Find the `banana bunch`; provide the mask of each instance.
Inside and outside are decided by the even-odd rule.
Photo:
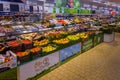
[[[56,50],[56,49],[57,48],[50,45],[47,46],[42,48],[43,52],[50,52]]]
[[[53,40],[54,43],[61,44],[65,44],[69,43],[69,39],[65,38],[63,39],[57,40]]]
[[[47,39],[43,39],[45,40],[37,41],[38,40],[34,41],[34,46],[41,46],[45,45],[49,43],[49,40]]]
[[[85,38],[83,39],[88,38],[88,35],[86,33],[80,33],[75,35],[81,38]]]
[[[66,37],[70,40],[74,40],[73,41],[80,39],[78,38],[81,38],[75,35],[70,35]]]

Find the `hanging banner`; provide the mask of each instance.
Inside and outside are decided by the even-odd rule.
[[[52,66],[53,66],[58,63],[59,63],[59,52],[55,52],[55,53],[45,56],[33,61],[20,66],[19,68],[19,72],[17,73],[19,73],[19,77],[20,79],[18,80],[27,80],[27,78],[33,77],[38,74]]]
[[[30,12],[30,6],[29,5],[25,5],[25,12]]]
[[[66,7],[69,8],[74,8],[74,0],[66,0]]]
[[[62,8],[62,13],[64,13],[64,8]]]
[[[45,7],[44,9],[45,13],[53,13],[53,8],[51,7]]]
[[[67,14],[68,12],[68,8],[64,8],[64,13]]]
[[[79,10],[77,9],[68,8],[64,8],[64,13],[69,14],[75,14],[79,13]]]
[[[56,13],[59,14],[59,8],[56,8]]]
[[[6,3],[4,3],[3,6],[3,12],[10,12],[10,4]]]
[[[80,0],[74,0],[74,8],[79,9],[80,9]]]
[[[3,4],[0,3],[0,11],[3,11]]]
[[[33,6],[33,12],[36,12],[34,13],[38,12],[38,7],[37,6]]]
[[[23,4],[19,4],[19,12],[24,12],[25,10],[25,5]]]
[[[81,14],[91,14],[91,11],[90,10],[82,9],[78,12]]]
[[[48,13],[49,11],[48,12],[48,7],[44,7],[44,13]]]
[[[54,6],[53,11],[53,13],[56,13],[56,8]]]
[[[72,14],[76,14],[77,13],[77,9],[68,9],[68,13]]]
[[[62,13],[62,8],[59,8],[59,13]]]
[[[43,12],[43,7],[42,6],[38,6],[39,8],[39,12]]]
[[[59,7],[66,7],[66,0],[56,0],[56,6]]]
[[[59,8],[58,13],[64,13],[64,8],[60,7],[62,8]]]
[[[80,0],[66,0],[66,7],[69,8],[74,8],[79,9],[80,7]]]

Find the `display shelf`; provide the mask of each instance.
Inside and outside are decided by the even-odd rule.
[[[48,54],[45,54],[39,58],[33,59],[32,61],[28,62],[25,63],[19,66],[20,72],[19,76],[20,75],[21,76],[20,79],[25,79],[30,78],[37,75],[38,74],[42,75],[42,73],[43,73],[51,68],[58,66],[60,66],[59,64],[63,63],[67,60],[71,58],[72,56],[77,55],[82,52],[82,53],[90,49],[96,46],[96,45],[94,46],[94,42],[95,40],[93,40],[95,36],[100,35],[99,34],[95,35],[94,36],[94,37],[89,39],[88,37],[88,39],[84,39],[83,42],[79,41],[75,43],[74,41],[73,44],[67,44],[67,45],[63,47],[63,46],[57,50],[52,52]],[[46,64],[49,63],[49,65],[44,66],[46,65],[42,64],[34,68],[32,67],[34,63],[35,64],[40,61],[44,61],[42,60],[46,59],[49,58],[49,61],[46,62]],[[28,75],[26,76],[22,75],[27,71],[29,73],[29,69],[28,71],[27,68],[30,64],[31,66],[31,71],[33,71],[31,76],[31,74],[26,74]],[[51,62],[51,61],[53,57],[54,57],[54,61],[58,61],[56,62]],[[51,55],[56,55],[56,56],[56,59],[54,56],[53,56]],[[26,71],[22,71],[23,69],[23,67]],[[98,39],[96,40],[98,41],[100,40]],[[101,37],[100,37],[101,39],[103,38]],[[86,49],[85,47],[83,46],[86,46]],[[59,56],[57,56],[58,55],[59,53]],[[91,44],[92,42],[92,46]],[[84,45],[82,45],[83,43]],[[83,48],[84,47],[84,50]]]
[[[27,69],[27,65],[31,64],[35,64],[36,62],[41,60],[44,59],[49,58],[49,60],[51,60],[53,59],[49,56],[51,55],[52,57],[53,53],[57,53],[53,55],[57,55],[59,57],[56,57],[58,61],[59,62],[55,62],[55,64],[56,64],[60,62],[59,60],[60,56],[59,58],[60,55],[58,54],[61,50],[62,52],[66,51],[72,51],[70,52],[71,53],[67,52],[66,55],[62,55],[65,53],[61,53],[61,61],[63,61],[70,57],[76,53],[78,53],[75,51],[79,51],[81,48],[79,46],[81,42],[82,44],[82,41],[86,41],[88,39],[82,39],[84,40],[80,39],[77,39],[79,40],[71,41],[67,44],[62,45],[56,44],[54,45],[58,46],[57,49],[49,52],[42,52],[40,56],[38,57],[33,57],[30,53],[29,58],[31,59],[25,58],[27,57],[23,58],[27,61],[22,60],[24,61],[21,63],[19,63],[19,59],[18,58],[17,65],[18,63],[18,67],[20,70],[21,79],[22,77],[24,80],[24,74],[23,76],[24,72],[25,71],[21,71],[23,69],[21,68]],[[43,70],[37,71],[39,69],[35,68],[35,70],[36,70],[34,75],[30,76],[29,75],[28,73],[27,77],[32,77],[36,75],[36,73],[41,73],[41,71],[43,71],[48,68],[54,65],[54,64],[52,64],[51,62],[49,63],[53,65],[46,66],[46,68],[41,69]],[[72,33],[65,36],[66,37],[69,35],[76,35],[77,33],[72,34],[74,33]],[[74,52],[74,50],[76,47],[80,49],[76,49]],[[54,29],[51,29],[46,32],[53,30]],[[82,33],[86,33],[87,32],[82,32]],[[80,31],[79,34],[81,34],[81,33]],[[52,44],[54,43],[49,43]],[[14,54],[16,54],[15,52]],[[31,57],[33,58],[30,58]]]
[[[82,49],[82,45],[83,43],[87,43],[87,39],[88,40],[91,38],[98,43],[99,39],[94,39],[96,31],[100,31],[98,30],[86,30],[90,28],[91,27],[86,27],[86,24],[84,24],[84,21],[89,23],[89,19],[83,19],[83,21],[79,22],[81,20],[77,20],[77,18],[71,26],[71,24],[61,24],[65,26],[61,26],[53,27],[49,28],[37,27],[39,29],[35,30],[36,31],[30,29],[30,30],[25,28],[25,30],[21,32],[16,32],[10,33],[1,37],[5,37],[16,36],[16,40],[20,41],[21,42],[23,40],[27,40],[23,37],[21,35],[27,35],[25,34],[36,33],[34,34],[30,34],[35,36],[29,36],[33,38],[30,40],[32,43],[32,48],[31,46],[28,50],[28,47],[23,47],[24,45],[20,43],[22,45],[20,46],[15,47],[23,50],[17,51],[15,51],[14,54],[17,55],[17,67],[20,69],[17,71],[20,71],[20,75],[24,78],[24,71],[22,71],[23,68],[27,70],[27,65],[32,64],[35,66],[36,62],[43,61],[49,58],[49,60],[53,61],[52,58],[53,60],[53,54],[57,56],[58,57],[54,57],[55,58],[57,58],[55,63],[49,62],[53,65],[45,64],[47,65],[42,64],[42,65],[38,65],[36,69],[35,67],[35,75],[32,71],[33,75],[31,76],[27,75],[27,77],[32,77],[39,73],[40,73],[46,69],[62,61],[64,62],[64,61],[72,56],[78,52],[84,51]],[[47,39],[49,40],[48,44],[47,44],[43,46],[40,45],[36,46],[34,45],[34,41],[38,41],[38,43],[42,41],[42,40]],[[37,47],[42,49],[41,51],[35,52],[34,51],[37,51],[33,48],[37,48]],[[42,70],[39,70],[39,67],[42,66],[46,66],[46,68],[42,68]],[[97,46],[93,44],[95,43],[93,42],[92,41],[92,46],[90,45],[91,49],[93,46]],[[30,25],[33,26],[35,26],[35,23],[34,23]],[[68,43],[65,43],[67,39],[68,41],[69,39]],[[36,35],[39,38],[35,39]],[[45,38],[40,39],[41,37],[42,36]],[[52,33],[54,34],[50,34],[50,36],[47,34]],[[33,52],[30,51],[33,49],[34,49]],[[85,49],[86,52],[89,49]],[[10,41],[5,41],[5,43],[8,42]],[[31,67],[31,71],[33,68],[34,67]],[[86,46],[87,46],[87,44],[83,45]],[[54,42],[52,41],[57,40]],[[65,34],[66,32],[68,34]],[[80,37],[79,38],[79,39],[76,38]],[[46,40],[45,42],[43,41],[45,44]],[[12,47],[9,48],[12,49]],[[50,38],[47,37],[49,36]],[[62,22],[64,23],[64,21]],[[63,32],[64,34],[62,34]],[[60,33],[60,37],[59,35]],[[77,40],[74,40],[75,39]],[[26,53],[27,52],[29,53]],[[19,53],[21,54],[18,54]]]
[[[6,51],[6,53],[4,53],[4,55],[0,55],[1,60],[0,61],[0,73],[4,72],[13,68],[17,67],[17,56],[11,51]],[[5,55],[5,54],[6,54],[7,55]]]
[[[71,41],[66,44],[59,44],[51,42],[48,44],[49,46],[49,44],[52,45],[54,46],[52,47],[57,46],[55,50],[48,52],[44,52],[44,50],[41,51],[43,51],[40,56],[41,57],[36,58],[35,60],[39,58],[47,55],[55,52],[56,51],[58,51],[73,45],[81,42],[85,40],[86,39],[79,38],[79,39],[74,41],[70,40]],[[29,58],[29,61],[25,61],[21,63],[18,64],[23,65],[27,63],[32,62],[30,61],[35,59]],[[77,33],[75,34],[68,34],[71,35],[77,35]],[[71,39],[73,39],[72,36]],[[82,34],[84,33],[79,33]],[[62,42],[64,41],[59,41]],[[92,36],[91,38],[93,38]],[[67,36],[66,35],[66,37],[67,37]],[[74,36],[74,38],[75,38],[75,37]],[[60,40],[60,39],[59,38],[59,40]],[[39,43],[38,42],[38,44],[39,44]],[[47,46],[48,45],[46,45],[46,46]],[[44,47],[43,46],[43,48],[44,48]],[[29,55],[29,57],[30,57],[30,56]]]
[[[12,78],[13,76],[13,79],[23,80],[27,80],[27,78],[36,76],[36,75],[45,71],[46,70],[50,70],[54,67],[59,66],[59,64],[63,63],[68,59],[72,57],[70,56],[78,55],[78,53],[82,53],[85,52],[94,47],[105,40],[106,36],[109,38],[107,35],[103,34],[103,33],[98,26],[94,27],[95,24],[106,26],[110,23],[110,19],[109,21],[110,16],[109,15],[105,15],[91,14],[90,10],[67,9],[62,9],[61,7],[61,11],[56,7],[53,8],[53,13],[60,14],[56,16],[56,15],[52,14],[52,15],[45,13],[44,12],[44,7],[39,6],[40,10],[38,11],[43,11],[43,13],[38,13],[34,12],[35,10],[34,11],[35,6],[30,6],[30,12],[26,9],[29,8],[29,4],[25,9],[21,6],[25,6],[23,5],[19,5],[24,10],[21,12],[0,12],[0,17],[4,16],[11,16],[11,20],[9,21],[8,19],[0,20],[0,42],[5,44],[3,45],[8,49],[6,53],[5,50],[2,51],[5,48],[2,46],[0,46],[0,52],[1,50],[0,56],[0,79],[5,80],[9,79],[8,75]],[[44,17],[44,20],[40,21],[40,17]],[[101,20],[99,24],[96,19],[100,19],[98,21]],[[41,0],[43,1],[42,4],[45,0]],[[9,53],[8,55],[7,53],[8,51]],[[36,9],[37,11],[37,6]],[[35,22],[38,21],[40,22]]]
[[[15,36],[25,34],[33,33],[38,32],[42,32],[50,30],[59,29],[63,28],[63,26],[58,26],[60,27],[50,28],[39,29],[35,31],[29,31],[25,30],[27,31],[18,32],[6,33],[0,35],[0,37]]]

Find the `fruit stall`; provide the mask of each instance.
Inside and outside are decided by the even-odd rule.
[[[40,23],[31,23],[15,25],[7,25],[7,28],[11,29],[7,31],[8,30],[4,29],[6,25],[1,25],[3,29],[0,29],[1,38],[0,39],[2,43],[1,45],[0,43],[0,59],[1,57],[0,66],[0,72],[2,72],[3,73],[11,70],[17,68],[16,73],[17,71],[17,79],[20,80],[25,80],[29,78],[33,77],[52,67],[58,66],[63,62],[71,57],[71,56],[76,55],[79,53],[82,53],[92,48],[97,45],[103,41],[103,32],[99,30],[86,30],[86,26],[85,28],[83,27],[87,25],[84,25],[80,24],[79,21],[81,19],[77,19],[75,20],[77,24],[71,24],[74,22],[67,20],[55,20],[51,22],[55,22],[56,23],[51,23],[45,20],[44,22]],[[55,24],[59,25],[59,27],[56,27]]]
[[[111,22],[116,20],[109,21],[111,20],[111,15],[106,15],[99,13],[99,11],[92,10],[82,9],[82,5],[77,7],[78,4],[79,5],[78,1],[74,8],[68,9],[69,5],[65,6],[68,1],[69,3],[69,0],[65,1],[61,0],[62,1],[65,3],[63,5],[51,0],[37,0],[39,1],[31,0],[21,0],[22,2],[21,4],[17,3],[18,0],[0,0],[3,1],[1,6],[1,3],[0,6],[4,8],[6,3],[4,3],[4,1],[8,1],[7,5],[8,9],[4,13],[4,9],[0,11],[0,80],[38,80],[36,79],[31,79],[34,77],[38,75],[43,75],[56,68],[75,56],[79,55],[93,48],[104,41],[105,42],[110,42],[114,40],[114,34],[113,27],[117,25],[115,24],[107,25]],[[120,32],[120,27],[116,29],[116,32]],[[120,16],[118,16],[118,20],[120,20]],[[71,3],[73,3],[77,1],[75,0]],[[22,9],[17,11],[18,10],[16,8]],[[9,1],[13,1],[11,2],[9,3]],[[52,4],[48,4],[51,3],[52,1]],[[15,1],[15,3],[11,3],[14,2]],[[120,23],[117,24],[120,25]],[[9,11],[10,8],[10,13]]]

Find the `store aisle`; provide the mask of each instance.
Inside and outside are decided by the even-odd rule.
[[[114,42],[110,43],[103,43],[88,51],[82,54],[75,58],[63,65],[49,73],[39,79],[40,80],[120,80],[120,34],[116,34],[116,40]]]

